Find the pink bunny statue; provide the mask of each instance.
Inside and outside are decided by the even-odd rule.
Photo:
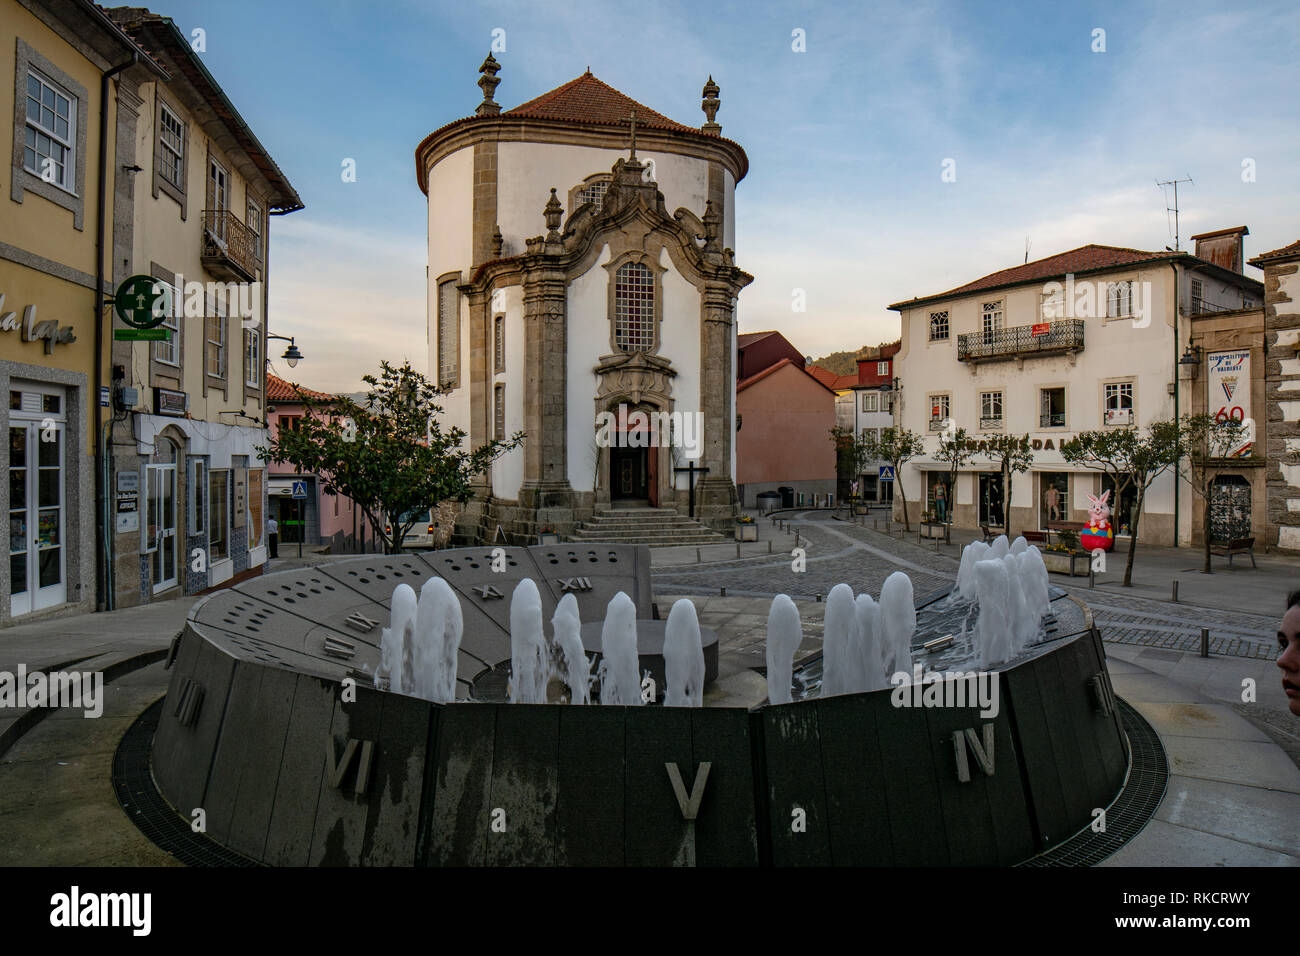
[[[1100,497],[1088,495],[1091,504],[1089,510],[1089,524],[1080,534],[1080,543],[1089,552],[1099,549],[1110,552],[1114,545],[1114,532],[1109,520],[1111,508],[1108,502],[1110,491],[1104,491]]]

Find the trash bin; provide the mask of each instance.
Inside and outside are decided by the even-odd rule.
[[[782,486],[777,489],[781,497],[781,506],[784,508],[791,508],[795,506],[794,489],[788,486]]]
[[[767,514],[777,509],[781,504],[782,495],[776,491],[767,491],[758,494],[756,497],[756,503],[761,513]]]

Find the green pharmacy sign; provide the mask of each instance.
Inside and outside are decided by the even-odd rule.
[[[161,325],[171,311],[170,290],[162,283],[147,275],[136,275],[128,278],[119,285],[114,298],[114,308],[120,318],[128,325],[136,329],[154,329]]]

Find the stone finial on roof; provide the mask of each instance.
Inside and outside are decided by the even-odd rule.
[[[702,131],[716,134],[721,132],[721,125],[715,122],[716,114],[721,104],[718,95],[721,90],[710,75],[707,82],[703,88],[702,94],[703,98],[701,107],[708,121],[701,127]]]
[[[504,240],[498,224],[494,230],[492,239],[493,255],[494,258],[500,258],[502,253]]]
[[[487,115],[497,115],[501,112],[500,105],[495,102],[493,98],[495,90],[501,81],[496,75],[501,68],[490,52],[479,69],[481,75],[478,84],[484,95],[484,101],[476,108],[476,114],[480,116]]]
[[[546,238],[548,242],[557,242],[561,240],[561,236],[558,230],[562,219],[563,207],[558,200],[555,187],[551,187],[550,197],[545,207],[544,212],[548,233]]]

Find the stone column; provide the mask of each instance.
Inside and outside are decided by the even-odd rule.
[[[733,305],[735,291],[730,283],[708,279],[701,297],[701,362],[700,407],[704,414],[703,433],[703,451],[700,464],[710,469],[705,477],[697,480],[696,516],[710,526],[722,530],[730,527],[736,515],[737,498],[731,468],[731,454],[734,437],[734,377],[732,365]]]
[[[530,262],[525,276],[523,297],[525,366],[524,395],[524,480],[520,494],[521,520],[534,526],[550,525],[562,534],[573,530],[573,493],[567,477],[567,276],[548,251]],[[535,526],[524,533],[535,533]],[[549,247],[559,243],[544,243]]]
[[[468,305],[469,364],[468,381],[470,405],[470,418],[467,437],[464,441],[469,451],[489,441],[491,418],[489,404],[491,394],[488,365],[490,352],[488,337],[489,322],[487,313],[491,295],[488,290],[475,290],[462,286],[460,291],[465,295]],[[457,519],[453,543],[476,543],[487,529],[491,510],[492,487],[489,472],[471,478],[472,499],[466,503]]]

